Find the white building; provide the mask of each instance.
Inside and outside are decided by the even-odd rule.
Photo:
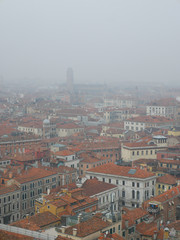
[[[148,199],[152,196],[154,196],[155,192],[156,176],[152,173],[145,170],[139,169],[134,169],[130,167],[119,166],[115,165],[117,164],[109,163],[92,169],[86,172],[86,176],[89,180],[95,177],[100,181],[101,181],[117,185],[119,190],[120,204],[127,207],[140,207],[144,201]]]
[[[73,123],[67,123],[65,124],[57,124],[56,132],[57,132],[58,137],[66,137],[76,134],[74,133],[84,132],[84,128]]]
[[[117,211],[119,210],[119,207],[120,193],[117,185],[112,184],[100,181],[99,181],[95,178],[91,179],[89,179],[85,181],[81,187],[82,189],[83,187],[83,192],[88,196],[92,198],[96,197],[97,199],[98,197],[98,208],[99,210],[106,209]]]
[[[166,117],[173,118],[175,117],[177,110],[177,106],[176,108],[177,103],[175,99],[171,98],[169,99],[161,99],[157,101],[153,102],[146,106],[146,113],[147,115],[156,116],[162,116]]]
[[[173,125],[173,120],[165,117],[157,116],[138,116],[140,117],[136,117],[129,119],[125,120],[124,123],[124,129],[127,130],[131,130],[136,132],[138,131],[142,131],[146,129],[147,128],[154,127],[158,128],[163,127],[169,127]]]

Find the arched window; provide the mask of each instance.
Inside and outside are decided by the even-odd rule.
[[[141,192],[137,191],[137,200],[141,199],[140,198],[140,193]]]
[[[132,199],[136,198],[135,197],[135,192],[136,191],[132,190]]]
[[[154,196],[154,187],[152,190],[152,196]]]

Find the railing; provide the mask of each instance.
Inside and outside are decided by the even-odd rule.
[[[148,208],[148,212],[151,213],[158,213],[160,211],[159,208],[155,209],[151,208]]]
[[[54,236],[47,234],[34,231],[29,230],[22,228],[20,228],[8,225],[2,224],[0,224],[0,230],[4,230],[10,232],[20,234],[27,236],[32,237],[36,239],[49,240],[55,240],[56,238],[56,236]]]

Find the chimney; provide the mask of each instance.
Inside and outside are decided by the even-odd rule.
[[[9,178],[12,179],[13,177],[13,173],[11,172],[9,172]]]
[[[61,229],[61,231],[64,235],[65,232],[65,228],[66,230],[65,226],[62,226]]]
[[[129,224],[128,220],[125,220],[125,226],[127,229]]]
[[[73,228],[73,236],[76,236],[77,234],[77,229],[75,228]]]
[[[78,223],[81,223],[82,216],[81,212],[78,216]]]

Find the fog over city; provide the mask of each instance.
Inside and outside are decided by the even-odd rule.
[[[137,84],[142,83],[149,83],[180,84],[180,49],[179,45],[180,41],[180,0],[126,0],[44,0],[0,0],[0,75],[4,83],[22,83],[31,82],[32,84],[41,83],[62,83],[66,81],[66,71],[68,67],[72,67],[74,71],[74,79],[76,83],[90,83],[113,84],[133,83]]]

